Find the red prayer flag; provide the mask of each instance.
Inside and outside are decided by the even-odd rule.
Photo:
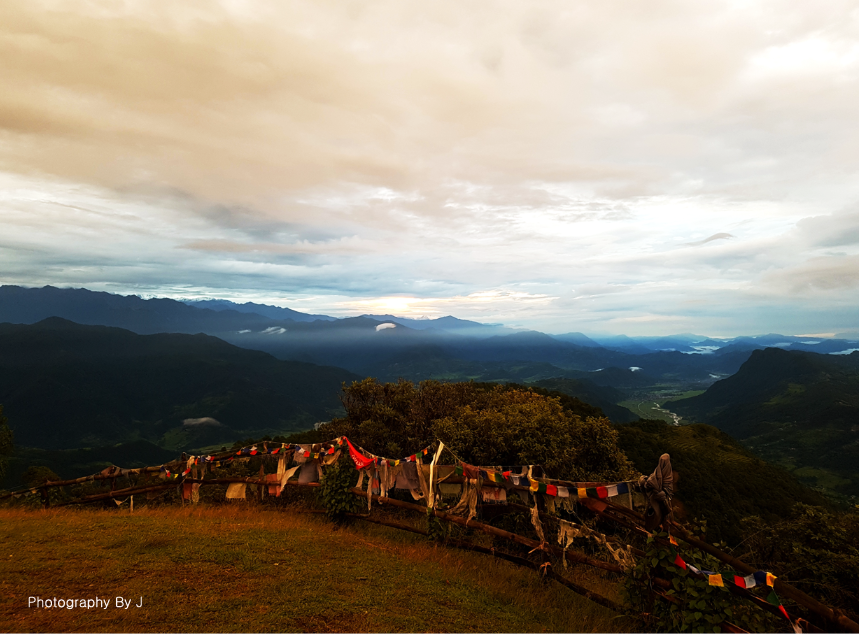
[[[608,495],[606,487],[597,487],[597,494],[599,498],[604,498]]]
[[[558,494],[557,486],[555,485],[548,484],[547,487],[546,493],[551,496],[557,496]]]
[[[786,619],[790,621],[791,620],[785,609],[782,605],[779,605],[779,609]]]
[[[356,465],[356,468],[360,470],[365,468],[372,464],[373,464],[374,460],[372,458],[368,458],[364,456],[356,450],[349,440],[347,439],[348,446],[350,455]]]
[[[740,576],[736,575],[734,575],[734,582],[736,586],[746,589],[746,584],[744,578]]]
[[[686,562],[681,558],[680,554],[676,554],[676,559],[675,557],[674,563],[681,568],[686,568]]]

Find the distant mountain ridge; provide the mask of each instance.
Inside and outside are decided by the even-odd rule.
[[[207,300],[182,300],[185,304],[196,308],[209,309],[216,311],[230,310],[242,313],[254,313],[275,320],[312,321],[318,320],[333,321],[337,318],[324,315],[306,314],[289,308],[248,302],[240,304],[227,300],[209,299]]]
[[[1,287],[0,292],[0,322],[35,323],[52,315],[83,324],[119,327],[141,334],[169,333],[208,334],[243,348],[263,351],[280,358],[345,368],[354,373],[394,379],[404,375],[415,381],[427,378],[533,381],[559,377],[581,378],[618,388],[639,388],[645,383],[695,383],[697,390],[737,371],[753,350],[771,345],[825,352],[840,352],[857,346],[855,341],[802,339],[772,335],[715,342],[691,333],[664,337],[618,337],[593,339],[576,332],[555,336],[531,330],[515,330],[446,316],[428,321],[380,315],[338,319],[323,315],[311,315],[285,308],[251,303],[235,304],[224,299],[185,303],[169,299],[144,299],[79,289]],[[599,377],[581,373],[602,371]],[[640,368],[633,377],[630,368]]]

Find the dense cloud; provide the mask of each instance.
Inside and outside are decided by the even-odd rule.
[[[857,4],[679,2],[523,3],[446,2],[427,4],[335,2],[45,2],[14,0],[0,6],[0,261],[3,283],[74,285],[115,291],[260,301],[331,314],[388,313],[436,316],[446,314],[553,331],[604,330],[634,334],[686,330],[716,334],[780,330],[815,332],[857,329]]]

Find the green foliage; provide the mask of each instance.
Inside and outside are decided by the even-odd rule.
[[[8,456],[12,454],[13,450],[13,433],[8,424],[8,420],[3,413],[3,406],[0,404],[0,484],[5,478],[8,461]]]
[[[473,383],[445,383],[425,381],[416,386],[409,381],[381,384],[371,378],[344,387],[343,403],[348,415],[319,428],[329,438],[344,434],[373,453],[397,458],[425,447],[438,438],[465,462],[488,465],[541,464],[553,477],[572,479],[621,479],[634,473],[631,466],[617,444],[617,432],[608,419],[595,417],[582,418],[566,409],[558,397],[546,396],[518,386],[485,385]]]
[[[58,481],[62,479],[49,468],[44,466],[30,466],[25,472],[22,477],[23,483],[28,487],[36,487],[40,486],[46,482],[53,481]]]
[[[601,480],[622,479],[633,473],[629,463],[617,445],[617,432],[607,418],[584,418],[566,413],[557,398],[543,396],[532,391],[497,388],[471,403],[456,409],[452,414],[434,422],[433,428],[438,438],[447,444],[462,459],[475,464],[540,464],[554,477],[575,480]]]
[[[336,522],[340,523],[346,520],[346,514],[354,511],[357,505],[357,499],[351,490],[355,484],[355,470],[354,465],[347,454],[343,452],[337,461],[323,470],[319,491],[319,495],[325,508],[327,517]]]
[[[858,519],[857,506],[849,513],[840,513],[797,503],[786,520],[770,525],[764,523],[757,516],[743,520],[743,528],[749,536],[742,545],[747,551],[738,555],[752,565],[766,569],[826,604],[844,610],[852,619],[857,620],[858,592]]]
[[[427,513],[427,535],[429,540],[434,541],[443,541],[447,534],[447,528],[450,524],[447,525],[444,523],[432,513]]]
[[[724,587],[709,585],[708,580],[693,574],[675,564],[675,556],[678,551],[684,560],[700,569],[720,571],[720,564],[716,559],[697,550],[667,547],[657,540],[668,540],[669,536],[665,533],[656,533],[648,537],[644,557],[639,558],[636,565],[624,582],[624,595],[631,610],[636,613],[647,613],[653,615],[655,630],[663,632],[722,632],[721,622],[727,621],[751,631],[776,631],[780,624],[768,613],[762,611],[734,596]],[[665,587],[656,580],[668,581],[669,587]],[[664,595],[665,599],[655,596],[654,590]]]

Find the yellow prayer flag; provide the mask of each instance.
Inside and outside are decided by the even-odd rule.
[[[530,480],[530,490],[533,491],[537,491],[539,485],[538,481],[532,480]]]
[[[723,587],[724,585],[722,577],[720,574],[713,574],[708,577],[709,581],[709,585],[714,586],[718,586]]]
[[[772,587],[774,583],[777,578],[776,576],[769,572],[767,572],[766,575],[766,581],[767,585]]]
[[[395,460],[394,462],[394,466],[398,466],[400,464],[400,460]]]
[[[670,543],[675,546],[678,546],[678,544],[674,536],[670,535],[669,538]]]
[[[578,496],[578,497],[582,498],[586,498],[587,497],[587,493],[586,488],[577,488]]]

